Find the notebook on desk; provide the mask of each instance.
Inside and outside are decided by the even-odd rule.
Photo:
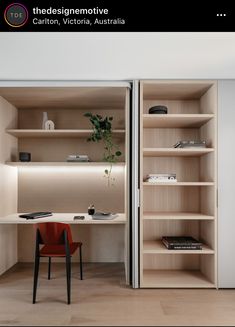
[[[92,215],[92,219],[97,220],[110,220],[115,219],[118,215],[119,214],[113,213],[97,212],[96,212]]]
[[[20,218],[31,219],[36,219],[45,217],[52,216],[52,212],[32,212],[34,213],[23,214],[19,215]]]

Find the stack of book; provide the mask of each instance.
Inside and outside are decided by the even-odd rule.
[[[86,155],[69,155],[67,158],[67,162],[89,162],[89,157]]]
[[[162,183],[169,182],[177,182],[176,175],[177,174],[172,173],[170,174],[151,174],[147,175],[146,179],[145,180],[146,182],[153,183],[159,183],[164,182]]]
[[[110,220],[115,219],[118,215],[116,213],[102,212],[96,212],[92,215],[92,219],[95,220]]]
[[[206,143],[205,141],[191,140],[186,140],[188,141],[184,140],[186,141],[178,141],[174,146],[174,148],[204,148],[206,147]]]
[[[162,241],[166,248],[170,250],[202,250],[202,243],[192,237],[188,236],[174,237],[164,236],[163,238],[162,236]]]

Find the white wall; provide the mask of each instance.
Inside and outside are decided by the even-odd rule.
[[[219,81],[219,92],[218,96],[219,104],[219,115],[218,119],[219,131],[218,147],[219,151],[218,155],[219,173],[218,221],[219,257],[219,287],[223,288],[230,287],[235,288],[235,208],[235,143],[234,145],[235,137],[235,80],[231,81],[227,81]]]
[[[235,78],[235,33],[0,33],[0,79],[98,79],[124,79],[147,78]]]

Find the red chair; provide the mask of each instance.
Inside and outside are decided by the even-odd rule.
[[[48,272],[48,279],[50,279],[51,273],[51,257],[65,257],[66,259],[67,290],[67,300],[69,305],[71,301],[71,257],[79,247],[80,261],[80,279],[83,280],[82,257],[82,243],[78,242],[73,242],[72,237],[70,226],[63,223],[59,223],[49,222],[47,223],[42,223],[36,224],[36,241],[35,254],[34,273],[33,296],[33,303],[37,302],[36,301],[36,296],[37,288],[40,257],[49,257]],[[44,245],[41,248],[40,245]]]

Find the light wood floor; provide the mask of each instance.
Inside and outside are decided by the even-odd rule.
[[[84,274],[85,280],[79,281],[77,265],[73,266],[72,279],[72,305],[66,305],[66,288],[64,264],[53,264],[52,269],[53,279],[49,281],[46,278],[46,267],[43,263],[40,272],[40,280],[36,305],[31,304],[32,292],[32,274],[33,266],[29,264],[19,264],[0,278],[0,326],[38,326],[42,325],[53,326],[138,326],[235,326],[235,290],[167,290],[141,289],[133,290],[124,285],[123,264],[86,264]]]

